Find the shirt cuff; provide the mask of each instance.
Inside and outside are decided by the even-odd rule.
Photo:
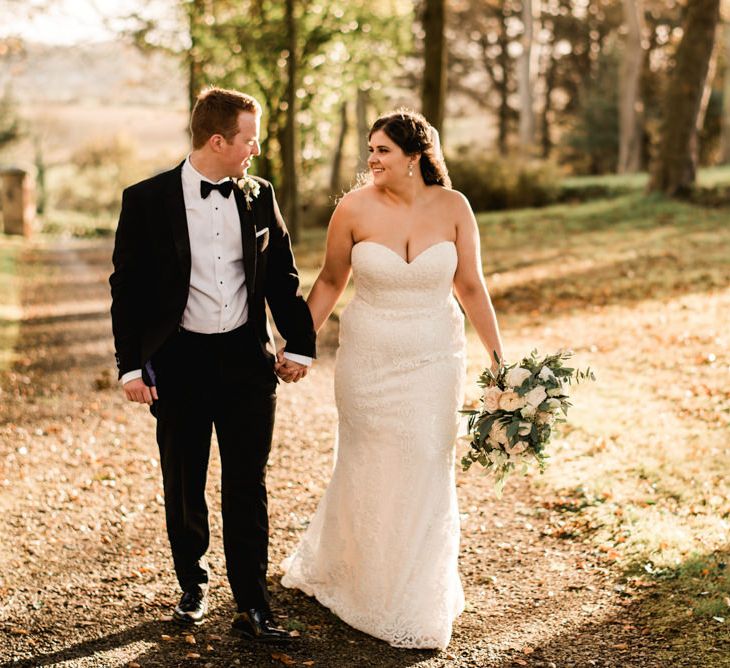
[[[122,385],[132,380],[142,377],[142,372],[141,368],[136,370],[130,371],[122,375],[120,381]]]
[[[284,351],[284,357],[289,360],[308,367],[312,366],[312,358],[310,357],[292,353]]]

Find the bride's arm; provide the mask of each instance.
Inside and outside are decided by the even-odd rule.
[[[328,229],[324,264],[309,294],[307,301],[313,320],[315,331],[319,331],[330,315],[347,284],[351,268],[350,259],[353,242],[351,227],[351,205],[348,201],[349,196],[345,196],[333,212]]]
[[[502,345],[496,316],[484,279],[481,260],[479,231],[477,223],[468,201],[459,193],[453,192],[453,197],[458,199],[457,246],[458,264],[454,279],[454,287],[457,298],[487,351],[492,369],[496,369],[493,352],[496,352],[500,359],[503,359]]]

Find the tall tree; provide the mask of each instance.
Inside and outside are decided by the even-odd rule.
[[[422,112],[428,121],[442,133],[443,127],[446,80],[446,59],[445,24],[445,0],[425,0],[423,14],[424,42],[424,71],[422,89]]]
[[[723,30],[724,65],[723,97],[722,130],[722,160],[724,164],[730,164],[730,19],[724,23]]]
[[[671,196],[684,196],[690,193],[695,182],[698,154],[697,138],[698,134],[697,124],[714,46],[719,18],[720,0],[690,0],[684,24],[682,39],[677,50],[675,67],[672,73],[664,105],[665,113],[659,148],[650,186],[652,190],[661,191]]]
[[[644,28],[642,0],[623,0],[627,36],[624,48],[619,85],[620,89],[619,156],[617,168],[618,173],[629,173],[639,171],[641,164],[641,153],[642,139],[641,135],[640,84],[644,54],[642,43]]]
[[[287,39],[287,81],[285,97],[286,110],[286,117],[283,135],[282,149],[284,190],[283,196],[285,215],[293,242],[297,242],[299,237],[299,214],[297,176],[297,150],[298,146],[297,131],[297,95],[298,63],[297,24],[295,16],[295,0],[285,0],[285,27]]]
[[[535,122],[533,92],[534,78],[534,22],[535,8],[532,0],[522,0],[522,10],[521,14],[523,29],[521,40],[521,52],[518,65],[519,122],[519,142],[522,149],[528,151],[533,149],[535,141]]]

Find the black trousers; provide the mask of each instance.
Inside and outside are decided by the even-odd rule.
[[[208,507],[204,499],[212,431],[215,426],[221,459],[223,537],[228,578],[239,611],[254,607],[268,610],[269,598],[266,582],[268,559],[268,521],[265,470],[271,445],[275,410],[277,379],[273,369],[273,358],[266,357],[249,324],[227,333],[215,334],[197,334],[181,330],[169,340],[152,359],[159,398],[151,410],[157,416],[157,434],[163,479],[167,529],[177,577],[183,591],[207,591],[209,571],[205,555],[209,545]]]

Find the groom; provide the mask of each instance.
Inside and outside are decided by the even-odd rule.
[[[112,300],[111,312],[117,363],[126,398],[149,405],[156,418],[168,532],[176,574],[183,593],[173,617],[182,623],[201,623],[206,613],[209,571],[205,555],[210,541],[205,489],[212,429],[215,425],[221,460],[223,537],[228,578],[238,610],[232,625],[247,639],[282,640],[290,635],[272,624],[266,578],[268,555],[268,525],[265,469],[271,445],[275,408],[276,372],[287,382],[303,377],[315,353],[315,334],[310,313],[301,294],[288,234],[269,182],[245,175],[252,159],[259,154],[260,105],[254,98],[236,91],[212,88],[199,95],[191,117],[192,151],[182,165],[125,189],[113,256],[114,271],[110,277]],[[265,308],[266,302],[286,343],[283,364],[277,363],[269,347],[271,339]]]

